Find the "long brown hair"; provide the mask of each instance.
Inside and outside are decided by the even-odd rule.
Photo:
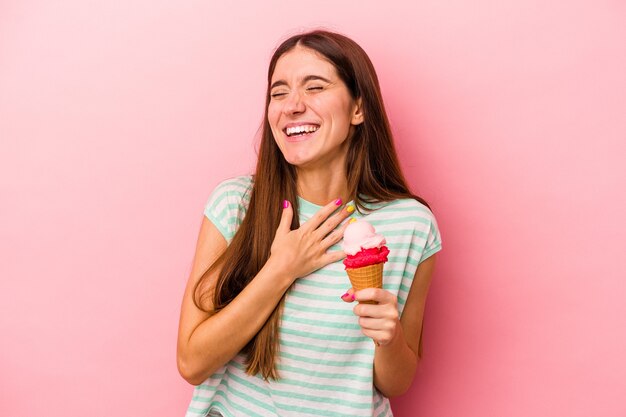
[[[292,203],[294,211],[292,229],[298,228],[297,173],[295,167],[287,163],[275,141],[267,117],[267,111],[270,101],[270,86],[273,73],[278,59],[298,45],[309,48],[319,53],[334,65],[340,78],[346,85],[353,99],[361,98],[364,117],[363,123],[356,125],[350,141],[346,161],[347,183],[351,198],[360,211],[367,211],[366,204],[393,200],[401,198],[412,198],[426,204],[423,200],[410,192],[399,165],[387,116],[385,111],[378,81],[373,65],[363,49],[351,39],[339,34],[321,30],[293,36],[282,43],[273,54],[269,66],[264,118],[257,165],[246,215],[228,247],[200,278],[194,290],[194,302],[200,309],[204,299],[212,296],[213,306],[211,313],[218,312],[230,303],[258,273],[269,257],[271,247],[282,212],[282,201],[286,199]],[[247,373],[253,375],[260,373],[264,379],[278,379],[275,361],[279,348],[279,323],[285,297],[284,294],[271,316],[243,350],[247,355]],[[221,269],[213,290],[206,281],[219,265]]]

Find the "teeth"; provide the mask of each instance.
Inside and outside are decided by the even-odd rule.
[[[286,129],[286,134],[289,136],[296,134],[305,133],[303,132],[309,133],[313,132],[319,129],[319,126],[311,125],[299,125],[301,126],[290,127]]]

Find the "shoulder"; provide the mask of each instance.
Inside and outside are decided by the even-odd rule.
[[[215,188],[213,192],[214,194],[217,193],[231,195],[244,195],[249,194],[252,188],[253,184],[253,175],[246,175],[244,176],[239,176],[226,179],[220,182]]]
[[[204,210],[205,215],[218,229],[224,236],[229,243],[241,223],[249,205],[250,197],[253,184],[253,177],[249,175],[229,178],[222,181],[216,186],[209,197]]]
[[[427,206],[414,199],[400,199],[378,204],[368,216],[377,229],[379,223],[381,233],[387,237],[389,241],[404,245],[420,263],[441,249],[441,236],[437,222],[433,213]]]
[[[418,225],[420,224],[425,225],[436,224],[435,216],[431,210],[424,204],[414,199],[408,198],[375,204],[367,206],[373,210],[371,213],[376,217],[380,216],[402,223],[406,223]]]

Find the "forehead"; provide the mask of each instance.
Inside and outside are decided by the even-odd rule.
[[[289,82],[293,79],[297,80],[305,77],[309,75],[319,75],[329,79],[337,77],[337,72],[333,64],[328,61],[323,55],[314,50],[304,47],[298,45],[288,52],[282,55],[277,62],[272,77],[272,83],[278,80],[283,80]]]

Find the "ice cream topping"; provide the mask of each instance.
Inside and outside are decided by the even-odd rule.
[[[389,250],[385,245],[379,248],[364,249],[356,254],[354,255],[348,255],[343,261],[345,268],[360,268],[366,266],[387,262],[388,258]]]
[[[365,220],[358,220],[348,225],[344,232],[342,248],[347,255],[354,255],[363,249],[381,248],[386,242],[384,236],[375,233],[374,227]]]

